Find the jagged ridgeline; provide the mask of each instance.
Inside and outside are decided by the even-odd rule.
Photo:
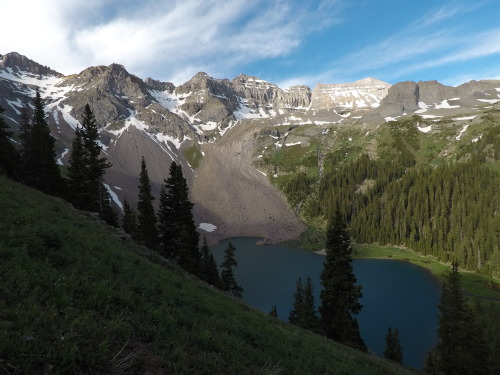
[[[323,247],[325,221],[338,208],[348,220],[356,242],[402,245],[445,261],[457,259],[461,267],[499,276],[499,195],[496,191],[499,173],[498,134],[500,99],[500,80],[471,81],[456,87],[445,86],[436,81],[387,83],[371,78],[343,84],[319,84],[314,88],[295,86],[285,89],[261,79],[243,74],[231,79],[218,79],[201,72],[182,85],[137,77],[118,64],[90,67],[77,74],[65,76],[15,53],[0,56],[0,106],[6,109],[2,116],[13,133],[13,139],[19,142],[24,110],[38,87],[44,103],[48,124],[55,141],[56,158],[63,170],[67,167],[71,146],[84,106],[89,102],[99,126],[99,143],[112,166],[106,172],[107,188],[117,210],[121,210],[125,197],[136,197],[142,155],[148,160],[148,170],[153,195],[157,196],[172,160],[181,165],[189,186],[196,225],[209,222],[216,230],[206,234],[209,242],[231,237],[250,235],[262,237],[273,243],[296,238],[305,228],[298,215],[310,225],[300,245],[318,248]],[[287,202],[275,185],[286,195]]]
[[[492,110],[482,116],[475,125],[475,133],[462,143],[457,143],[456,128],[450,126],[451,121],[425,122],[419,117],[390,122],[377,131],[376,141],[367,142],[353,130],[339,129],[335,140],[325,152],[319,143],[308,152],[299,149],[292,158],[296,168],[287,169],[282,150],[265,160],[276,172],[274,180],[287,196],[289,201],[311,225],[321,228],[324,221],[338,209],[347,218],[355,241],[359,243],[372,243],[402,245],[426,255],[432,255],[445,262],[458,260],[460,267],[499,277],[500,271],[500,195],[497,190],[500,185],[500,112]],[[323,240],[306,232],[305,243],[313,247],[322,247]],[[419,130],[431,125],[440,133],[432,136]]]

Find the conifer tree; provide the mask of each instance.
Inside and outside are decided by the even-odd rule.
[[[324,332],[327,337],[344,344],[362,350],[366,350],[366,346],[361,338],[357,321],[352,315],[359,313],[362,307],[358,300],[362,297],[361,286],[356,285],[356,278],[353,272],[352,263],[352,250],[349,235],[342,215],[337,211],[328,226],[326,245],[326,256],[323,270],[320,277],[323,288],[320,293],[321,304],[320,309]]]
[[[293,307],[289,315],[289,322],[291,323],[312,331],[318,331],[318,320],[315,307],[312,281],[310,277],[308,276],[304,285],[300,276],[296,283],[296,290],[294,294],[294,300]]]
[[[221,280],[218,272],[217,265],[215,261],[214,257],[207,243],[205,235],[201,249],[201,267],[200,277],[209,284],[217,287],[221,287]]]
[[[6,175],[12,178],[19,178],[20,160],[19,155],[16,149],[12,143],[10,139],[13,133],[9,131],[8,127],[3,118],[2,114],[5,110],[0,105],[0,174],[2,170],[5,171]]]
[[[293,296],[294,298],[293,306],[289,313],[289,323],[294,324],[298,324],[301,318],[302,314],[303,304],[304,306],[303,286],[301,277],[299,277],[296,282],[296,289]]]
[[[316,311],[314,296],[314,289],[312,279],[308,276],[305,283],[303,290],[303,308],[301,320],[300,324],[302,327],[312,331],[318,332],[320,331],[318,317]]]
[[[44,110],[44,107],[39,90],[37,88],[34,103],[34,111],[32,125],[29,133],[28,146],[26,150],[24,171],[27,184],[44,192],[53,195],[60,195],[64,190],[64,182],[56,162],[55,139],[51,136]]]
[[[276,318],[278,318],[278,313],[276,305],[273,305],[271,308],[270,313],[269,311],[269,316]]]
[[[393,331],[389,326],[386,338],[386,346],[385,350],[383,354],[386,359],[402,364],[403,363],[403,359],[401,346],[399,336],[399,332],[397,328]]]
[[[123,208],[124,206],[122,221],[122,227],[126,234],[130,234],[133,240],[137,239],[137,215],[134,209],[131,207],[126,199],[124,199]]]
[[[189,192],[186,180],[183,175],[182,167],[176,163],[172,162],[169,170],[170,176],[164,182],[161,188],[159,213],[158,217],[160,242],[162,251],[166,257],[171,257],[176,259],[181,266],[189,272],[199,276],[201,275],[200,252],[198,247],[199,237],[194,221],[192,211],[193,205],[189,199]]]
[[[105,157],[101,156],[102,149],[98,141],[99,133],[98,126],[93,113],[88,103],[84,108],[81,125],[76,129],[74,138],[72,144],[72,149],[69,160],[68,173],[68,187],[69,185],[68,199],[76,207],[83,210],[99,213],[100,217],[109,224],[114,226],[118,226],[118,222],[116,214],[111,206],[110,200],[110,196],[104,184],[104,175],[107,168],[112,167]]]
[[[471,310],[468,306],[462,293],[462,286],[461,277],[458,271],[458,262],[453,262],[452,269],[442,286],[441,296],[438,306],[439,311],[438,324],[438,343],[436,347],[437,361],[437,367],[443,374],[473,374],[475,370],[479,368],[474,357],[474,344],[475,340],[472,334],[473,319]]]
[[[144,157],[142,156],[139,188],[139,197],[137,206],[138,216],[138,238],[148,247],[153,249],[158,245],[159,241],[157,227],[157,221],[153,205],[154,197],[151,191],[151,187],[146,164]]]
[[[238,264],[234,257],[235,248],[230,241],[225,251],[224,261],[221,265],[222,270],[221,273],[222,289],[229,292],[238,298],[242,298],[243,289],[237,283],[234,277],[233,271],[233,267],[237,267]]]

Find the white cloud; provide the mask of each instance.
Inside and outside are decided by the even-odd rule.
[[[122,64],[131,72],[139,75],[172,80],[178,77],[192,76],[196,71],[187,72],[190,67],[196,67],[213,74],[240,64],[286,55],[299,45],[305,36],[320,25],[328,25],[335,21],[335,17],[329,17],[325,9],[331,9],[336,6],[336,1],[321,1],[316,8],[300,2],[253,0],[229,0],[222,2],[218,0],[175,0],[166,2],[158,0],[130,1],[110,0],[106,1],[90,0],[7,0],[6,4],[2,4],[2,13],[20,17],[4,17],[0,26],[0,33],[10,37],[0,39],[0,53],[16,51],[66,74],[75,73],[91,65],[107,65],[114,62]]]

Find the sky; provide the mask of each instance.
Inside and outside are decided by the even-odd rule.
[[[314,87],[317,83],[343,83],[371,77],[393,84],[402,81],[438,80],[444,84],[455,86],[473,79],[500,79],[500,0],[490,0],[249,0],[2,0],[0,30],[0,54],[16,52],[66,75],[78,73],[90,66],[118,63],[124,65],[127,70],[143,79],[148,77],[180,85],[202,70],[214,78],[233,78],[242,73],[258,77],[284,88],[298,84]]]

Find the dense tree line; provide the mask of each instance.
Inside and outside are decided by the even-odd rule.
[[[288,176],[280,186],[293,206],[301,204],[301,213],[308,219],[329,217],[338,210],[346,218],[354,240],[359,243],[375,243],[406,246],[423,254],[436,256],[440,261],[449,262],[457,259],[459,267],[498,277],[500,273],[500,197],[497,190],[500,185],[500,173],[494,166],[500,159],[500,126],[491,119],[485,118],[492,123],[477,141],[462,146],[453,160],[443,161],[437,167],[418,162],[416,157],[420,148],[418,131],[411,121],[388,123],[390,140],[380,145],[377,159],[361,153],[356,159],[344,160],[340,153],[333,152],[325,157],[323,174],[315,179],[303,171]]]

